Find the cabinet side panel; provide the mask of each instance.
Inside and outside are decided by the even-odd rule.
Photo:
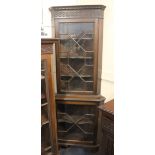
[[[98,47],[98,73],[97,77],[98,75],[97,80],[97,94],[100,94],[101,90],[101,81],[102,67],[102,52],[103,46],[102,48],[103,42],[103,21],[101,18],[99,21],[98,36],[99,34]]]

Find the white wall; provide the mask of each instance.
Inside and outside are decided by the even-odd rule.
[[[102,68],[102,77],[101,90],[101,94],[106,97],[106,101],[108,101],[113,98],[114,98],[114,79],[113,75],[114,71],[114,62],[113,58],[114,54],[114,50],[113,45],[114,47],[113,40],[114,38],[113,33],[114,35],[113,28],[113,0],[69,0],[63,0],[65,1],[59,0],[42,0],[43,13],[42,14],[42,27],[43,27],[46,34],[48,34],[43,38],[48,38],[52,37],[52,31],[51,14],[49,10],[50,7],[55,6],[75,5],[97,5],[99,4],[107,6],[104,12],[104,19],[103,38],[103,49]]]

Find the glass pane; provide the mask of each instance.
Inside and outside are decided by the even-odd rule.
[[[61,90],[64,92],[68,90],[68,82],[65,80],[61,80],[61,84],[60,87],[61,85]]]
[[[94,56],[94,52],[86,52],[86,57],[89,58],[93,58]]]
[[[65,76],[63,75],[67,76],[71,76],[75,75],[75,71],[72,69],[68,63],[68,60],[66,59],[61,59],[60,66],[60,72],[61,76]]]
[[[74,91],[80,91],[85,90],[85,84],[81,79],[81,78],[77,76],[78,77],[75,77],[70,81],[69,86],[69,90]]]
[[[93,89],[93,82],[87,82],[86,85],[88,91]]]
[[[86,66],[81,69],[83,70],[80,70],[79,74],[82,76],[93,76],[93,67],[91,66]]]
[[[62,34],[67,34],[67,31],[68,23],[60,23],[59,26],[59,33]]]
[[[72,105],[58,104],[57,107],[58,111],[57,115],[58,121],[58,136],[61,138],[68,140],[77,140],[88,141],[92,141],[94,137],[94,134],[95,126],[93,125],[95,121],[95,107],[93,107],[85,105],[82,106],[82,110],[81,111],[81,106],[77,105]]]
[[[74,45],[70,51],[69,56],[69,57],[73,58],[77,58],[80,57],[80,58],[85,56],[85,50],[82,48],[83,47],[78,44],[77,44],[75,45]]]
[[[89,39],[85,38],[87,39],[81,39],[79,42],[80,46],[82,46],[82,48],[86,51],[93,51],[93,39]]]
[[[72,58],[74,59],[69,59],[69,65],[77,72],[84,66],[85,62],[85,60],[83,59],[76,59]]]
[[[88,58],[87,60],[86,58],[86,65],[93,65],[93,59],[92,58]]]
[[[65,39],[60,41],[61,52],[68,52],[72,49],[75,44],[75,42],[71,39]]]
[[[88,22],[83,23],[75,22],[69,23],[62,22],[59,26],[59,36],[61,40],[60,41],[60,51],[59,55],[60,59],[60,86],[61,90],[67,92],[78,91],[93,91],[94,77],[93,73],[94,57],[94,23]]]
[[[68,33],[71,34],[76,34],[77,35],[83,33],[83,32],[88,33],[93,33],[94,28],[93,25],[94,27],[93,23],[69,23],[68,26]]]

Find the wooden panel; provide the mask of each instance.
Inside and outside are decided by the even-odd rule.
[[[101,140],[100,153],[100,155],[114,155],[114,100],[112,100],[108,102],[103,105],[99,106],[100,111],[101,115],[101,135],[103,136],[100,136]]]
[[[51,56],[52,58],[51,52],[52,54],[53,44],[54,44],[56,40],[53,40],[53,43],[51,39],[42,39],[42,43],[41,60],[41,144],[42,154],[48,155],[46,154],[58,155],[58,149],[57,134],[57,130],[56,111],[55,98],[54,85],[53,76],[51,76],[52,74],[52,68],[51,66],[52,60]]]

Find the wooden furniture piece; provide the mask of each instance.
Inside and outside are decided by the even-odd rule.
[[[101,140],[101,144],[100,149],[101,147],[100,154],[101,155],[114,155],[114,99],[108,102],[103,105],[101,105],[100,104],[99,109],[101,113],[101,130],[102,134],[101,138],[102,138]]]
[[[52,67],[52,55],[53,49],[56,43],[56,49],[58,48],[57,45],[58,40],[54,39],[42,39],[41,42],[41,147],[42,155],[58,155],[58,151],[57,134],[57,130],[56,111],[55,98],[54,85]]]
[[[58,128],[58,136],[59,144],[62,145],[72,145],[89,148],[96,149],[100,146],[98,144],[97,141],[98,120],[98,112],[97,105],[104,102],[105,98],[99,95],[71,95],[66,95],[58,94],[56,97],[57,104],[57,108]]]
[[[57,93],[56,98],[57,108],[58,130],[58,140],[59,144],[64,145],[76,145],[91,148],[98,147],[97,139],[98,117],[98,111],[97,109],[98,105],[104,102],[105,98],[102,96],[100,94],[102,62],[102,51],[103,15],[105,6],[101,5],[86,5],[82,6],[67,6],[51,7],[50,9],[52,16],[52,22],[54,22],[54,31],[55,37],[60,39],[60,47],[56,54],[56,63],[57,85]]]

